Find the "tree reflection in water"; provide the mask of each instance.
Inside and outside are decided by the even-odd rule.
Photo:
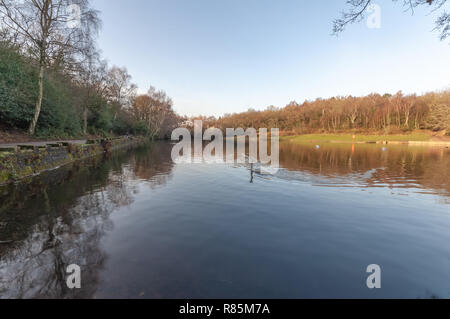
[[[305,178],[307,174],[314,182],[331,186],[386,187],[402,189],[409,188],[427,190],[431,193],[441,195],[448,200],[450,196],[450,149],[443,147],[427,147],[399,145],[378,145],[360,144],[356,145],[348,144],[337,145],[333,144],[324,144],[317,150],[313,144],[302,144],[280,143],[280,165],[285,171],[280,171],[279,177],[288,179]],[[300,172],[302,176],[298,176],[292,172]]]
[[[138,191],[137,183],[145,180],[151,188],[164,184],[170,176],[173,164],[170,158],[171,146],[167,143],[155,143],[127,153],[123,152],[93,159],[44,174],[25,183],[0,189],[0,298],[90,298],[94,296],[99,279],[99,272],[103,266],[107,257],[101,248],[100,242],[105,233],[114,227],[110,219],[110,214],[119,207],[130,205]],[[70,264],[78,264],[82,269],[82,289],[69,290],[65,282],[67,277],[66,269]]]
[[[129,152],[122,152],[61,168],[15,186],[0,188],[0,298],[94,298],[99,284],[101,271],[105,266],[108,256],[102,246],[102,239],[113,227],[111,213],[122,207],[132,205],[139,191],[146,187],[154,188],[165,184],[172,177],[174,165],[171,159],[172,143],[155,143]],[[301,181],[320,186],[358,187],[362,190],[377,187],[395,189],[407,193],[416,191],[437,194],[439,199],[449,203],[450,193],[450,150],[445,148],[414,147],[390,145],[386,146],[378,145],[323,145],[319,148],[309,144],[301,145],[280,143],[280,162],[282,169],[274,176],[263,176],[267,180],[278,178],[291,181]],[[66,267],[71,264],[76,264],[82,267],[82,290],[68,290],[66,284]],[[203,167],[196,166],[190,173],[188,182],[195,186],[195,174],[201,174]],[[220,169],[216,175],[211,175],[221,187],[222,179],[228,171]],[[251,170],[255,189],[260,185],[258,170]],[[240,181],[227,180],[229,187],[242,188]],[[197,189],[190,188],[180,195],[189,198]],[[275,192],[277,183],[266,184]],[[202,208],[194,205],[189,208],[193,211]],[[287,186],[294,190],[297,184],[293,183]]]

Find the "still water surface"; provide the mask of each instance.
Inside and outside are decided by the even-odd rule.
[[[252,174],[247,165],[191,164],[174,164],[170,158],[172,144],[155,143],[148,146],[95,159],[48,173],[24,184],[0,189],[0,298],[340,298],[450,298],[450,150],[445,148],[365,145],[322,145],[319,150],[313,145],[280,144],[280,161],[282,168],[275,176]],[[82,268],[82,289],[70,291],[66,286],[66,266],[77,263]],[[366,267],[377,263],[382,269],[382,289],[368,290]]]

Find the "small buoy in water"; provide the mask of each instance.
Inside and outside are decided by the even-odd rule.
[[[316,145],[316,149],[319,150],[320,148],[320,146],[318,145]]]

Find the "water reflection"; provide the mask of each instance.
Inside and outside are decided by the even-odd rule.
[[[280,146],[280,160],[282,168],[288,171],[280,171],[279,177],[289,179],[306,179],[311,182],[326,185],[364,187],[413,188],[420,192],[428,192],[450,197],[450,149],[443,147],[424,147],[401,145],[391,145],[387,146],[362,144],[355,145],[349,144],[324,144],[318,149],[315,145],[283,143]]]
[[[131,268],[136,274],[127,279],[147,283],[148,297],[295,297],[321,296],[307,271],[322,270],[319,278],[331,276],[322,265],[335,263],[346,271],[360,257],[348,254],[370,249],[353,245],[365,236],[375,236],[376,230],[362,216],[353,216],[351,222],[331,214],[324,187],[400,190],[407,195],[411,192],[434,195],[444,205],[450,204],[450,150],[445,148],[365,145],[301,145],[281,143],[280,148],[281,170],[275,175],[265,175],[250,166],[250,184],[239,167],[218,166],[201,164],[176,166],[171,159],[172,143],[155,143],[132,151],[113,154],[65,167],[20,184],[0,189],[0,298],[92,298],[98,295],[99,286],[103,287],[100,296],[115,297],[114,291],[101,283],[107,265],[119,273],[123,270],[116,260],[140,260],[148,278]],[[139,233],[139,223],[156,225],[128,242],[129,248],[123,251],[107,248],[101,243],[108,234],[116,234],[112,213],[125,207],[138,216],[130,229]],[[421,229],[421,251],[435,249],[433,256],[440,262],[449,251],[435,243],[446,236],[442,231],[445,220],[437,234]],[[68,290],[66,284],[66,266],[77,263],[83,270],[82,290]],[[280,282],[292,282],[292,277],[301,278],[310,291],[282,290]],[[351,213],[355,202],[359,203],[367,198],[350,194],[349,203],[336,201],[333,205],[341,212],[347,210]],[[396,258],[395,246],[381,244],[373,253],[382,256],[390,249],[390,258]],[[319,188],[307,191],[309,197],[298,198],[296,182]],[[335,298],[341,296],[337,288],[340,278],[336,276],[336,286],[331,282],[325,291],[336,292]],[[336,260],[338,242],[344,249],[342,260],[348,257],[347,264]],[[390,202],[403,214],[401,200],[395,196]],[[418,240],[406,232],[400,238],[409,244]],[[114,287],[127,285],[118,274],[116,281],[110,279]],[[171,282],[179,273],[192,281]],[[393,237],[388,227],[401,227],[394,223],[379,228]],[[444,206],[429,206],[430,211],[442,212]],[[276,220],[267,217],[279,210],[283,212]],[[259,263],[258,271],[254,271],[253,264],[262,257],[265,263]],[[333,232],[323,230],[340,224],[340,229]],[[223,254],[233,256],[237,261],[223,259]],[[434,225],[435,219],[416,223]],[[337,236],[328,242],[320,241],[328,236]],[[256,218],[246,219],[259,212],[265,212]],[[119,297],[139,297],[125,293]],[[428,292],[418,297],[435,296]],[[254,295],[259,289],[267,294]],[[318,258],[317,264],[311,261],[312,256]],[[418,271],[429,266],[417,265]],[[220,290],[230,295],[217,295]],[[369,208],[373,205],[370,201],[364,204]],[[241,247],[248,247],[242,256]],[[264,277],[271,283],[263,285]],[[312,237],[317,240],[305,245]],[[217,278],[216,269],[221,277]]]
[[[89,298],[94,295],[98,282],[98,275],[107,257],[100,247],[100,241],[105,232],[114,228],[109,215],[119,207],[131,205],[138,190],[137,183],[144,180],[150,188],[166,183],[170,176],[173,164],[170,160],[170,145],[163,143],[155,143],[149,147],[139,148],[132,152],[107,155],[53,171],[16,186],[10,186],[0,189],[0,292],[0,298]],[[66,267],[72,264],[78,264],[83,270],[83,286],[81,290],[71,290],[67,288],[66,281],[67,276]]]

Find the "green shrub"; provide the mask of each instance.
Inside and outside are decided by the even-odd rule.
[[[8,126],[20,128],[24,130],[28,128],[30,122],[34,115],[35,104],[37,96],[37,77],[36,68],[32,61],[22,56],[15,48],[6,46],[0,44],[0,122]],[[44,96],[36,131],[37,135],[46,136],[51,134],[55,134],[68,136],[80,134],[81,130],[81,120],[79,106],[76,100],[76,96],[71,92],[72,89],[70,81],[58,74],[54,74],[48,69],[44,77]]]
[[[0,44],[0,122],[10,126],[25,129],[27,128],[34,114],[34,103],[36,99],[37,85],[37,76],[35,70],[30,61],[18,54],[14,48]]]

